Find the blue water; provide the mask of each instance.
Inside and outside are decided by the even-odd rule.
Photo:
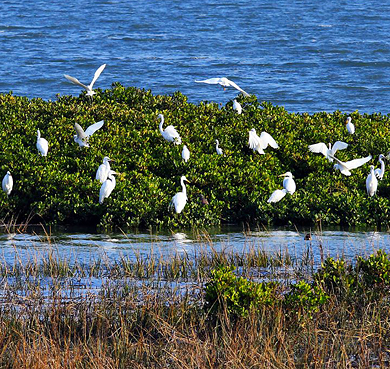
[[[223,1],[218,0],[126,1],[113,0],[29,1],[3,0],[0,4],[0,53],[1,57],[0,80],[0,92],[12,91],[17,95],[55,100],[57,95],[77,95],[82,91],[63,77],[64,72],[87,84],[91,81],[94,72],[103,62],[108,64],[94,87],[105,89],[115,82],[152,90],[153,94],[171,94],[178,90],[187,95],[190,102],[205,100],[225,103],[236,96],[236,90],[223,91],[220,87],[197,84],[193,80],[226,76],[262,101],[269,101],[294,112],[341,111],[348,113],[357,110],[363,113],[381,112],[386,115],[389,111],[390,83],[390,4],[379,0],[350,2],[339,0],[307,1],[303,0]]]

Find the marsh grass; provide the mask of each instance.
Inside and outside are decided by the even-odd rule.
[[[390,337],[390,309],[387,297],[365,305],[355,305],[334,296],[317,312],[292,311],[279,302],[271,307],[262,306],[250,312],[249,316],[232,318],[224,308],[212,317],[204,307],[204,287],[212,269],[222,265],[235,267],[235,273],[251,280],[280,281],[281,296],[288,292],[288,285],[300,278],[310,280],[314,271],[312,250],[308,249],[303,257],[294,256],[282,249],[272,254],[260,249],[251,248],[239,253],[227,250],[206,252],[200,249],[195,255],[175,254],[167,258],[152,251],[147,255],[135,254],[133,258],[123,256],[115,263],[102,258],[93,260],[87,265],[60,256],[54,248],[44,255],[31,255],[30,260],[21,260],[15,251],[14,263],[9,264],[0,260],[0,368],[248,368],[386,368],[390,363],[389,343]]]

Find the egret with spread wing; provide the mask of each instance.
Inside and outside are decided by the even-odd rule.
[[[73,83],[82,87],[87,91],[87,96],[93,97],[92,96],[96,93],[93,91],[93,87],[96,81],[99,77],[102,72],[106,66],[106,64],[103,64],[97,69],[91,82],[89,85],[86,85],[82,83],[77,79],[74,77],[64,74],[64,77]]]
[[[214,84],[218,84],[223,87],[224,91],[227,87],[232,87],[236,89],[241,92],[244,96],[251,96],[237,85],[237,84],[230,80],[225,77],[221,77],[223,78],[212,78],[204,80],[195,80],[195,82],[199,83]]]
[[[351,170],[359,167],[363,165],[372,159],[372,156],[370,155],[366,157],[352,160],[351,161],[343,162],[335,157],[331,155],[329,156],[335,160],[338,163],[334,165],[334,169],[336,170],[340,170],[341,173],[346,176],[350,176],[351,174]]]
[[[74,135],[74,141],[79,144],[80,147],[89,147],[88,141],[90,136],[92,135],[99,129],[103,126],[104,122],[104,120],[103,120],[89,126],[84,132],[83,128],[77,123],[75,123],[74,128],[76,132],[76,135]]]
[[[340,141],[336,141],[333,145],[333,147],[330,142],[328,148],[325,143],[320,143],[309,145],[309,151],[313,152],[314,153],[320,153],[324,155],[329,161],[329,162],[333,162],[333,159],[329,155],[334,156],[337,151],[346,149],[348,146],[348,144],[344,142]]]
[[[259,138],[258,134],[257,136],[255,129],[254,128],[249,131],[249,141],[248,143],[250,148],[260,153],[260,154],[264,154],[266,153],[262,150],[267,149],[268,145],[276,149],[279,147],[278,145],[271,135],[266,132],[262,132]]]

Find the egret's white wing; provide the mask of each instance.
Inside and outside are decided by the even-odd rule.
[[[264,149],[269,145],[273,148],[277,149],[279,146],[271,135],[264,131],[263,131],[260,136],[261,145],[262,149]]]
[[[78,137],[78,138],[83,139],[85,139],[87,136],[82,127],[77,123],[75,123],[74,126],[74,128]]]
[[[269,203],[274,203],[279,201],[286,195],[287,191],[286,189],[279,190],[279,189],[273,192],[270,197],[267,201]]]
[[[87,90],[88,90],[88,86],[87,86],[79,81],[79,80],[71,76],[64,74],[64,77],[73,83],[78,85],[82,87]]]
[[[177,131],[174,126],[170,125],[168,126],[163,130],[171,136],[175,138],[178,137],[179,137],[179,135]]]
[[[231,86],[243,93],[244,96],[251,96],[237,85],[237,84],[230,80],[228,80],[228,81],[230,85]]]
[[[372,159],[372,157],[370,154],[369,156],[362,158],[352,160],[344,163],[344,164],[349,170],[357,168],[363,165]]]
[[[249,141],[248,143],[250,148],[254,150],[260,145],[261,145],[261,141],[259,136],[254,132],[253,131],[249,131]]]
[[[99,77],[102,72],[106,66],[106,64],[101,65],[98,69],[97,69],[95,73],[92,81],[91,82],[89,87],[92,89],[93,86],[96,81]]]
[[[91,135],[103,126],[104,122],[104,120],[102,120],[98,122],[91,125],[86,129],[85,133],[86,137],[92,136]]]
[[[325,156],[327,156],[327,152],[328,148],[325,143],[320,142],[322,143],[313,144],[308,147],[310,152],[316,153],[320,153],[324,155]]]
[[[344,142],[340,141],[336,141],[333,145],[331,149],[332,156],[333,155],[339,150],[343,150],[347,148],[348,146],[348,144]]]
[[[211,79],[201,80],[195,80],[195,82],[200,83],[215,84],[219,84],[221,82],[221,78],[209,78]]]

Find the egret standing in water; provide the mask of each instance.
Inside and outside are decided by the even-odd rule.
[[[99,198],[99,203],[102,204],[104,200],[104,198],[108,198],[115,187],[116,183],[116,181],[114,175],[118,173],[114,172],[116,171],[110,170],[109,171],[107,178],[103,183],[100,189]]]
[[[161,134],[166,141],[171,142],[172,142],[177,145],[181,144],[181,138],[174,126],[170,125],[163,129],[164,118],[163,114],[159,114],[158,117],[160,118],[159,129]]]
[[[233,110],[237,111],[238,114],[241,114],[242,112],[242,107],[240,103],[236,101],[238,100],[234,99],[233,102]]]
[[[380,162],[381,166],[380,168],[375,169],[375,172],[374,170],[376,177],[380,180],[382,180],[384,175],[385,169],[385,165],[384,160],[386,157],[382,154],[380,154],[378,160]]]
[[[38,128],[37,133],[37,139],[36,146],[39,152],[42,156],[47,156],[48,150],[48,141],[44,138],[42,138],[40,134],[40,130]]]
[[[74,135],[74,141],[81,147],[90,147],[88,143],[89,137],[102,127],[104,123],[104,120],[103,120],[89,126],[84,132],[83,128],[77,123],[75,123],[74,128],[76,132],[76,135]]]
[[[183,148],[181,155],[183,160],[186,162],[189,160],[190,156],[190,152],[186,145],[184,145]]]
[[[346,128],[349,134],[354,134],[355,130],[355,127],[353,123],[352,124],[352,119],[349,115],[349,117],[347,117],[346,122]]]
[[[262,132],[260,136],[260,137],[256,134],[256,130],[254,128],[249,131],[249,141],[248,143],[250,148],[254,151],[256,151],[261,154],[265,154],[266,153],[262,150],[267,149],[268,145],[276,149],[279,147],[278,145],[271,135],[266,132]]]
[[[95,93],[93,90],[93,86],[106,66],[106,64],[103,64],[97,69],[91,82],[89,85],[86,85],[82,83],[77,79],[68,75],[64,74],[64,77],[73,83],[80,86],[86,90],[87,92],[87,96],[90,96],[92,99],[92,97]]]
[[[222,148],[219,147],[219,140],[217,139],[215,140],[216,144],[216,153],[219,155],[223,155],[223,151]]]
[[[103,159],[103,162],[99,167],[96,173],[96,180],[99,180],[102,184],[108,177],[109,171],[111,170],[110,165],[110,163],[108,163],[112,160],[108,157],[106,155]]]
[[[230,80],[225,77],[220,77],[222,78],[212,78],[204,80],[195,80],[196,83],[216,84],[218,84],[223,87],[224,91],[227,87],[232,87],[236,89],[241,92],[244,96],[251,96],[237,85],[237,84]]]
[[[10,172],[8,170],[2,181],[2,188],[5,193],[9,196],[12,190],[13,186],[13,179]]]
[[[181,183],[182,191],[175,194],[172,199],[170,203],[169,208],[174,207],[175,211],[177,214],[181,213],[185,206],[187,201],[186,187],[184,181],[189,182],[186,178],[185,176],[182,176],[180,181]]]
[[[374,196],[377,190],[378,185],[378,181],[375,174],[374,167],[372,164],[370,167],[370,173],[367,178],[366,180],[366,184],[367,194],[372,197],[373,196]]]

